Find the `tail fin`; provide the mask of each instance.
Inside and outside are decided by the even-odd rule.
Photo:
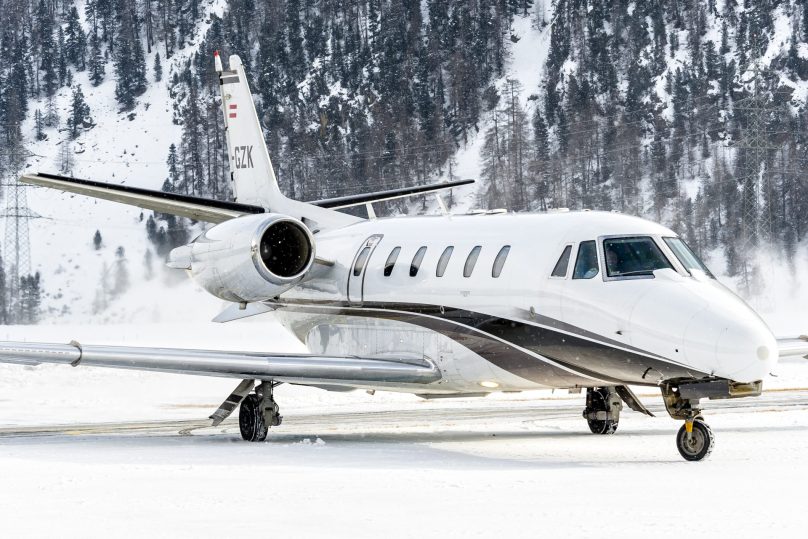
[[[215,68],[219,79],[232,183],[235,199],[238,203],[260,206],[270,211],[290,215],[306,221],[314,221],[321,227],[329,228],[348,225],[361,219],[286,198],[279,189],[242,63],[237,55],[229,56],[229,70],[224,70],[218,51],[214,55]]]

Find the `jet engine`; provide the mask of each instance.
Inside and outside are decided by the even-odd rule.
[[[186,269],[191,277],[208,292],[221,299],[234,302],[250,302],[267,300],[275,297],[304,280],[315,259],[315,244],[312,234],[302,222],[288,216],[276,214],[260,214],[232,219],[216,225],[205,232],[189,244],[172,250],[168,260],[168,267]]]

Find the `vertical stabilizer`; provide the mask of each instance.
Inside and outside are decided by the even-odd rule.
[[[224,70],[220,56],[217,51],[214,55],[214,64],[219,78],[233,192],[236,202],[264,207],[271,212],[283,213],[310,222],[315,222],[317,227],[324,228],[343,226],[355,222],[359,219],[343,214],[286,198],[279,189],[242,63],[237,55],[229,56],[229,70]]]

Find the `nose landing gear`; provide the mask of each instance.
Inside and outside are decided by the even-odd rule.
[[[588,425],[592,433],[597,434],[612,434],[617,430],[622,403],[621,399],[614,387],[601,387],[599,388],[587,388],[586,401],[586,406],[583,413],[583,417],[587,420]]]
[[[698,398],[683,398],[679,388],[665,383],[662,387],[663,399],[668,412],[673,419],[685,420],[685,422],[679,430],[676,439],[676,446],[681,456],[687,461],[698,461],[706,459],[714,449],[715,439],[713,433],[702,417]]]

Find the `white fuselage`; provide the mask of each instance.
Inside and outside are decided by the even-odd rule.
[[[581,387],[630,383],[655,385],[661,381],[718,377],[746,383],[764,378],[777,358],[776,341],[765,324],[743,301],[712,278],[699,271],[688,270],[662,238],[677,236],[673,231],[649,221],[610,212],[561,212],[557,213],[411,217],[375,219],[315,234],[317,258],[334,264],[315,264],[312,278],[280,296],[276,313],[314,353],[390,357],[423,357],[439,365],[444,379],[430,386],[385,388],[422,393],[477,393],[550,387]],[[672,267],[647,274],[617,278],[608,276],[603,241],[615,237],[651,237]],[[598,275],[573,279],[580,244],[596,241]],[[556,264],[568,245],[570,255],[567,267],[559,269]],[[400,247],[392,270],[384,271],[392,251]],[[470,272],[468,259],[473,250],[479,253]],[[494,275],[498,254],[501,267],[498,277]],[[446,247],[453,248],[446,264]]]

